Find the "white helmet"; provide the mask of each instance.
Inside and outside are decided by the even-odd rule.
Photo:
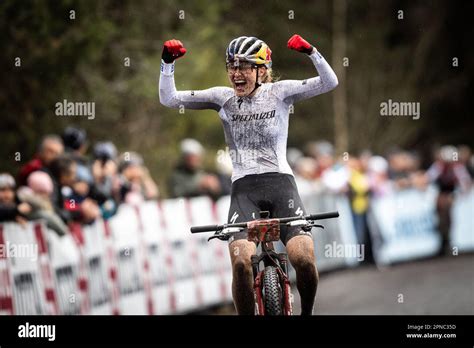
[[[263,41],[255,37],[241,36],[231,41],[226,51],[226,63],[232,62],[237,59],[250,62],[259,65],[263,65],[268,68],[270,68],[272,64],[271,55],[271,51],[267,44]]]

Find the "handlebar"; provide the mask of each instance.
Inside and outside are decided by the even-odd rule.
[[[284,224],[292,221],[301,220],[308,220],[312,221],[339,217],[338,210],[333,212],[328,212],[324,213],[312,214],[304,216],[299,216],[283,218],[278,219],[280,224]],[[243,228],[247,227],[247,222],[242,222],[238,223],[219,225],[215,225],[197,226],[191,227],[191,233],[213,232],[223,230],[224,228],[235,227],[239,227]]]
[[[310,217],[305,219],[309,220],[319,220],[324,219],[335,218],[339,217],[339,215],[338,211],[334,211],[334,212],[321,213],[317,214],[312,214],[308,216]]]
[[[191,233],[198,233],[214,231],[218,230],[220,226],[218,225],[206,225],[204,226],[197,226],[191,227]]]

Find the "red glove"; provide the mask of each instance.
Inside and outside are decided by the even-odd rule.
[[[301,52],[309,54],[313,53],[312,52],[314,47],[311,45],[299,35],[295,33],[289,40],[287,44],[288,48]]]
[[[162,58],[165,63],[172,63],[174,60],[179,58],[183,56],[186,52],[186,50],[180,40],[173,39],[165,42],[164,45],[163,49]]]

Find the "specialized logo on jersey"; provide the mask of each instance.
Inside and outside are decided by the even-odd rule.
[[[235,122],[236,121],[240,121],[238,122],[245,121],[260,120],[267,119],[271,119],[275,117],[275,114],[276,110],[271,110],[271,111],[254,114],[243,115],[235,114],[231,115],[231,121]]]

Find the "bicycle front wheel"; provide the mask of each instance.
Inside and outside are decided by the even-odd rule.
[[[280,283],[279,274],[277,270],[274,266],[266,266],[264,272],[264,278],[263,283],[264,287],[263,301],[264,299],[265,313],[267,315],[283,315],[283,292]]]

